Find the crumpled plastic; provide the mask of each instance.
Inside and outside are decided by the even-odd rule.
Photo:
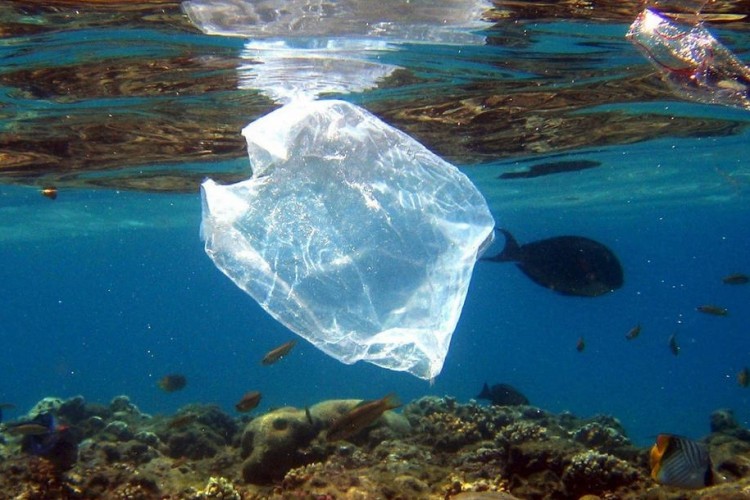
[[[382,54],[398,50],[398,43],[422,43],[472,45],[483,45],[486,39],[475,31],[491,26],[481,15],[493,5],[487,0],[344,0],[188,0],[182,3],[182,8],[196,27],[207,34],[247,38],[238,69],[240,89],[256,89],[277,102],[286,103],[298,98],[357,92],[373,88],[399,67],[380,61]]]
[[[334,39],[314,40],[248,40],[239,58],[246,62],[238,67],[239,89],[258,89],[276,102],[286,103],[296,99],[316,97],[324,94],[358,92],[374,88],[381,81],[393,73],[399,67],[378,61],[378,55],[396,49],[392,44],[372,39]]]
[[[739,60],[701,24],[698,11],[685,19],[694,19],[694,24],[686,26],[668,19],[652,8],[646,8],[636,19],[630,27],[627,36],[657,69],[662,77],[676,94],[684,98],[704,103],[725,105],[750,109],[750,69]],[[691,7],[700,9],[705,2],[691,2]]]
[[[182,7],[193,24],[207,34],[242,37],[256,39],[339,37],[358,38],[366,37],[381,40],[413,42],[454,43],[459,44],[470,42],[472,38],[466,29],[487,27],[481,20],[482,13],[493,6],[486,0],[334,0],[189,0],[182,3]]]
[[[388,369],[407,372],[424,379],[433,379],[441,370],[462,309],[476,258],[491,240],[495,223],[482,195],[465,175],[411,138],[356,105],[335,100],[293,102],[253,122],[244,129],[253,176],[236,184],[222,186],[209,179],[202,184],[203,219],[201,229],[207,254],[222,271],[278,321],[336,359],[348,364],[363,360]]]

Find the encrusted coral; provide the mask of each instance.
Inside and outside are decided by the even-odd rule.
[[[456,451],[464,446],[481,440],[482,436],[475,422],[465,420],[451,413],[431,413],[425,417],[425,422],[424,427],[429,434],[435,448],[446,451]]]
[[[88,404],[79,396],[64,401],[48,400],[37,408],[54,408],[65,413],[64,422],[81,435],[71,468],[59,468],[50,457],[36,457],[22,451],[18,438],[6,434],[1,442],[0,487],[3,497],[25,499],[68,498],[154,499],[167,497],[194,500],[222,499],[415,498],[510,498],[506,491],[518,498],[588,498],[616,499],[657,498],[672,500],[686,498],[684,491],[660,487],[648,478],[648,449],[631,446],[619,421],[606,415],[583,419],[570,414],[555,415],[532,407],[481,406],[473,402],[461,405],[452,398],[423,398],[407,405],[403,415],[393,412],[362,432],[356,439],[328,442],[321,430],[357,402],[328,401],[305,410],[285,407],[247,421],[242,441],[236,429],[239,421],[215,407],[194,405],[180,410],[175,416],[144,416],[126,397],[117,397],[110,406]],[[712,415],[717,432],[706,438],[717,473],[729,479],[705,494],[745,494],[750,482],[750,443],[741,436],[747,432],[725,410]],[[207,438],[213,454],[190,454],[206,444]],[[263,481],[255,482],[255,473],[263,473]]]
[[[547,429],[533,422],[519,421],[503,427],[499,432],[496,438],[496,442],[503,444],[507,443],[512,444],[517,444],[532,441],[542,441],[549,438],[549,433]]]
[[[242,500],[242,496],[230,480],[223,477],[211,477],[203,490],[199,491],[189,498],[189,500]]]
[[[639,472],[628,463],[614,456],[597,452],[589,449],[572,457],[561,478],[567,492],[576,497],[586,494],[598,494],[608,491],[612,491],[636,481],[639,477]]]
[[[617,429],[603,425],[598,422],[591,422],[581,427],[574,432],[573,437],[576,441],[581,443],[588,447],[595,448],[601,448],[609,450],[630,444],[630,440]]]

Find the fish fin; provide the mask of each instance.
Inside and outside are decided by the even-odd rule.
[[[481,260],[488,260],[498,262],[518,261],[520,257],[520,247],[517,241],[509,231],[501,228],[497,228],[494,230],[501,232],[504,236],[506,241],[503,250],[498,254],[492,257],[481,258]]]
[[[477,399],[491,399],[491,395],[489,387],[487,383],[485,382],[481,391],[477,396],[474,397]]]

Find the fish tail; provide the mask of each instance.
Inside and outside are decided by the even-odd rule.
[[[474,398],[478,399],[491,399],[491,394],[490,389],[487,383],[485,382],[483,386],[482,391]]]
[[[520,255],[520,247],[517,241],[509,231],[502,229],[498,229],[505,237],[506,241],[504,249],[502,251],[496,258],[501,261],[511,261],[518,260]]]
[[[482,258],[482,260],[489,260],[499,262],[518,261],[520,256],[520,247],[517,241],[509,231],[499,228],[495,229],[504,235],[506,241],[503,250],[498,254],[493,257]]]
[[[391,393],[387,395],[381,400],[383,404],[388,410],[397,408],[403,405],[395,393]]]

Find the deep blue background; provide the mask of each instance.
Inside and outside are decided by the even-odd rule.
[[[125,393],[146,412],[171,412],[191,402],[217,403],[228,412],[247,389],[263,392],[260,410],[286,405],[305,406],[327,398],[376,398],[394,390],[406,401],[425,394],[452,395],[464,402],[477,394],[483,382],[507,382],[519,388],[536,406],[556,412],[568,410],[583,416],[610,413],[622,420],[634,440],[644,444],[660,431],[676,432],[698,437],[707,433],[709,412],[717,408],[732,407],[745,425],[748,419],[747,390],[737,386],[735,374],[750,361],[748,330],[750,286],[724,286],[720,277],[733,272],[750,272],[747,255],[750,239],[742,191],[714,203],[689,198],[683,203],[646,202],[558,207],[541,201],[493,207],[498,223],[512,230],[521,243],[562,234],[586,235],[607,244],[618,254],[626,271],[624,288],[599,298],[564,297],[531,283],[513,264],[479,262],[444,369],[433,386],[414,377],[364,364],[342,365],[301,340],[288,358],[271,367],[259,364],[264,352],[294,337],[218,271],[205,254],[199,237],[200,203],[198,195],[150,195],[104,191],[63,191],[54,203],[28,188],[1,188],[3,206],[16,206],[15,227],[25,235],[0,241],[0,282],[3,288],[0,312],[2,377],[0,400],[18,404],[17,416],[42,397],[82,395],[89,401],[104,402]],[[170,395],[157,389],[156,380],[172,371],[188,376],[187,389]],[[478,181],[491,200],[500,197],[509,184],[493,178]],[[731,310],[728,318],[698,314],[696,305],[715,303]],[[608,171],[623,167],[610,163],[603,170],[578,173],[606,182]],[[682,349],[678,357],[671,354],[666,339],[676,331]],[[623,335],[638,322],[644,327],[640,337],[628,343]],[[574,349],[579,335],[586,339],[585,352]],[[55,231],[54,220],[66,222]]]

